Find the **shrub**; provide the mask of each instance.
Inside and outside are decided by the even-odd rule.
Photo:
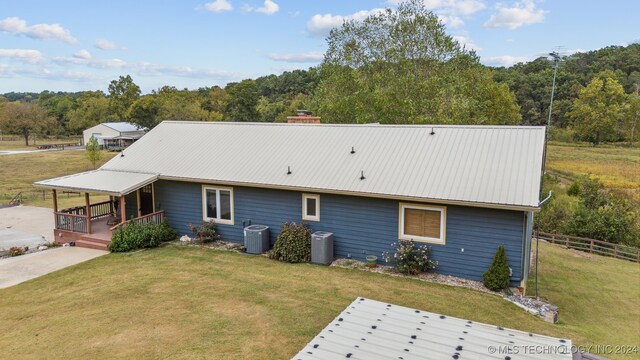
[[[292,263],[296,263],[309,262],[311,255],[311,230],[302,223],[290,222],[283,224],[281,231],[276,240],[273,250],[269,254],[269,258],[277,260]]]
[[[574,181],[569,187],[567,190],[567,195],[575,197],[580,196],[581,192],[581,189],[579,181]]]
[[[159,246],[162,242],[172,240],[176,238],[177,234],[169,225],[166,219],[160,224],[149,223],[145,224],[138,224],[131,222],[119,228],[112,236],[112,241],[108,247],[111,252],[125,252],[143,248],[151,248]]]
[[[212,242],[216,241],[220,239],[220,235],[218,234],[216,229],[216,225],[214,221],[203,221],[201,226],[196,226],[192,224],[188,225],[190,229],[193,232],[195,240],[201,243],[205,243]]]
[[[393,253],[388,252],[382,253],[386,263],[394,263],[397,271],[409,275],[415,275],[428,270],[433,269],[437,266],[437,262],[430,259],[431,246],[417,246],[413,241],[401,240],[397,243],[390,244],[396,249]]]
[[[493,291],[499,291],[508,288],[509,285],[510,271],[508,264],[504,246],[499,246],[496,254],[487,272],[483,273],[483,280],[484,286]]]
[[[9,249],[8,256],[13,257],[22,255],[25,253],[25,249],[21,247],[12,247]]]

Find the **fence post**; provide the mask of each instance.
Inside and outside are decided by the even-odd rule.
[[[614,251],[614,257],[617,258],[618,258],[618,244],[615,244]]]
[[[565,245],[568,249],[569,247],[569,238],[567,237],[565,237]]]
[[[593,253],[593,248],[594,242],[592,239],[590,242],[590,253]]]

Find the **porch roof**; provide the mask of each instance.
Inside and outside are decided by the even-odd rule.
[[[122,196],[132,192],[137,189],[153,182],[158,179],[158,174],[129,171],[99,169],[91,171],[50,179],[35,182],[34,185],[38,187],[71,191],[102,193],[114,196]]]

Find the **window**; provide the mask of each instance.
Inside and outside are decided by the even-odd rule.
[[[302,194],[302,219],[310,221],[320,221],[320,195],[306,194]]]
[[[212,220],[217,223],[233,225],[233,188],[203,186],[203,219],[207,221]]]
[[[446,207],[439,206],[411,204],[406,204],[400,203],[399,226],[399,238],[405,240],[411,240],[421,242],[426,242],[440,244],[445,244],[446,222]]]

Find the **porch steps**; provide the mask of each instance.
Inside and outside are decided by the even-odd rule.
[[[76,241],[76,246],[81,247],[95,249],[104,250],[108,250],[107,246],[112,241],[108,240],[101,239],[90,237],[85,235],[80,238],[80,239]]]

